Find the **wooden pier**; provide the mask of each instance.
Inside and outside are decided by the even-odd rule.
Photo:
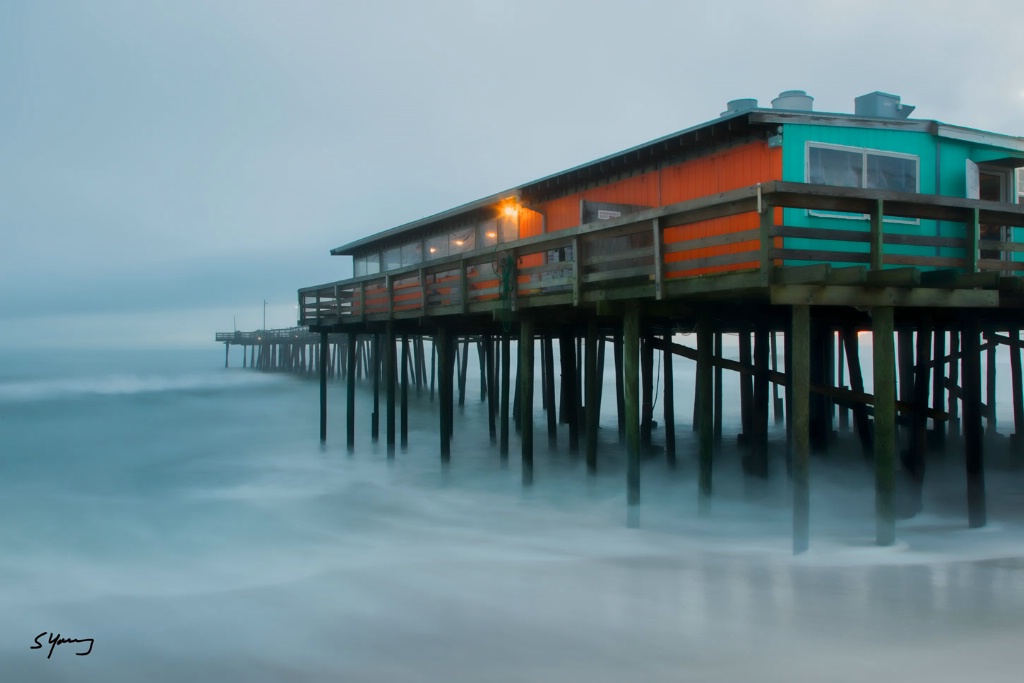
[[[894,543],[896,519],[919,511],[929,445],[961,434],[966,459],[967,521],[973,528],[986,523],[983,421],[994,426],[994,348],[1006,344],[1013,360],[1014,444],[1024,432],[1019,330],[1024,324],[1024,244],[980,238],[981,225],[1024,226],[1024,207],[999,202],[774,181],[519,240],[488,250],[301,289],[299,295],[301,322],[326,345],[342,334],[350,368],[361,339],[374,339],[372,378],[385,384],[389,456],[394,456],[395,392],[425,368],[423,339],[436,349],[440,460],[450,462],[454,401],[464,399],[468,344],[477,344],[497,457],[507,458],[511,419],[520,433],[523,485],[533,483],[535,394],[543,395],[549,443],[557,440],[557,421],[569,423],[569,451],[584,447],[590,472],[601,466],[596,435],[607,343],[613,344],[620,435],[627,455],[628,504],[641,502],[640,457],[651,438],[652,354],[664,353],[665,385],[671,387],[673,362],[697,362],[693,424],[700,446],[691,461],[699,471],[697,496],[704,508],[713,494],[713,464],[721,443],[722,370],[736,372],[741,383],[743,469],[749,477],[790,476],[793,482],[793,545],[795,553],[807,549],[809,536],[809,455],[829,448],[836,415],[851,420],[865,456],[874,466],[878,544]],[[783,224],[783,208],[868,214],[864,230],[790,227]],[[697,223],[746,215],[756,227],[722,235],[665,240],[666,232]],[[782,403],[789,439],[785,468],[768,462],[767,435],[771,410],[779,420]],[[873,334],[873,393],[866,393],[856,338],[863,331]],[[944,235],[923,235],[884,224],[889,217],[943,222]],[[681,420],[669,400],[663,401],[667,459],[678,462],[673,435]],[[354,373],[348,373],[347,445],[354,448]],[[739,334],[740,360],[722,358],[721,334]],[[697,331],[696,349],[672,342],[675,331]],[[558,341],[561,382],[557,410],[552,339]],[[742,247],[730,254],[704,257],[701,250],[726,243]],[[524,266],[532,257],[556,252],[570,256],[538,266]],[[988,396],[981,394],[982,352],[988,352]],[[534,354],[540,348],[541,390],[535,391]],[[334,365],[319,364],[323,388]],[[783,342],[784,368],[779,370],[776,341]],[[725,265],[730,271],[705,275],[701,269]],[[632,247],[609,254],[608,241]],[[410,342],[419,366],[410,372]],[[326,438],[326,415],[323,411],[321,438]],[[509,368],[517,355],[515,383]]]

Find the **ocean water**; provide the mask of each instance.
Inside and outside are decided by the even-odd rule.
[[[961,454],[954,450],[930,469],[924,514],[898,524],[896,547],[875,548],[871,472],[841,450],[812,462],[812,550],[796,559],[790,555],[790,513],[782,427],[771,429],[772,475],[768,482],[744,481],[734,447],[738,407],[728,395],[724,447],[715,464],[715,495],[710,516],[697,516],[692,410],[693,364],[676,359],[679,466],[671,471],[656,449],[643,462],[641,507],[627,513],[623,456],[616,438],[609,353],[598,477],[588,477],[580,457],[569,454],[563,425],[557,449],[549,450],[537,393],[535,486],[522,489],[515,436],[506,468],[489,441],[471,356],[466,405],[457,409],[452,464],[443,470],[437,453],[437,403],[411,391],[410,446],[389,463],[384,443],[369,440],[369,387],[359,387],[357,449],[350,455],[344,447],[343,385],[331,383],[327,446],[318,443],[318,384],[314,379],[223,367],[223,351],[20,353],[0,357],[0,681],[708,681],[1019,680],[1024,653],[1024,468],[1015,467],[1005,438],[993,437],[988,476],[990,525],[973,531],[966,527]],[[1008,387],[1000,386],[999,429],[1010,429]],[[81,641],[50,646],[50,633]]]

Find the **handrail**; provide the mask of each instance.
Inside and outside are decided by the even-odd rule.
[[[633,287],[640,297],[662,298],[665,283],[722,271],[756,271],[763,285],[769,284],[774,267],[787,263],[843,262],[844,253],[852,263],[866,263],[873,269],[898,266],[1008,271],[1024,271],[1024,261],[1011,260],[1023,247],[1006,242],[980,239],[978,225],[1024,226],[1024,206],[955,197],[772,181],[752,186],[504,243],[484,251],[455,255],[371,275],[366,275],[299,289],[301,323],[310,325],[377,316],[449,314],[483,310],[502,296],[515,297],[517,308],[535,297],[550,297],[545,301],[580,305],[588,287]],[[779,209],[840,211],[870,216],[870,220],[849,230],[824,227],[787,227],[779,222]],[[963,232],[938,236],[902,232],[882,220],[883,215],[934,220],[963,225]],[[738,216],[731,231],[714,237],[687,234],[685,225]],[[512,255],[519,262],[512,292],[500,293],[496,262],[501,254]],[[797,249],[786,242],[795,239],[848,243],[844,248]],[[907,247],[935,247],[934,256],[907,254]],[[573,256],[549,264],[545,254],[556,249]],[[673,230],[671,242],[665,239],[668,230]]]

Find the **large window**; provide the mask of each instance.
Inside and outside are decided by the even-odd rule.
[[[919,192],[919,158],[913,155],[865,148],[850,147],[820,143],[807,143],[806,178],[808,183],[845,187],[886,190],[913,193]],[[861,220],[867,219],[868,215],[837,212],[809,210],[809,215]],[[885,217],[885,222],[918,224],[920,220]]]
[[[862,148],[845,147],[808,142],[806,177],[809,183],[846,187],[889,190],[903,192],[919,192],[919,158],[912,155]]]
[[[354,277],[376,274],[380,271],[380,266],[379,255],[376,253],[369,255],[354,257]]]

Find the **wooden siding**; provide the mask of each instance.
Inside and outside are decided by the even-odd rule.
[[[548,233],[580,225],[580,200],[658,207],[782,178],[782,149],[770,148],[763,140],[720,151],[661,169],[614,182],[546,202],[536,207],[546,215]],[[757,246],[751,242],[740,242],[666,254],[668,277],[688,276],[753,268],[757,267],[756,255],[750,261],[721,265],[703,265],[706,259],[755,250]],[[756,215],[741,215],[702,222],[665,230],[665,245],[703,237],[711,237],[759,228]]]

